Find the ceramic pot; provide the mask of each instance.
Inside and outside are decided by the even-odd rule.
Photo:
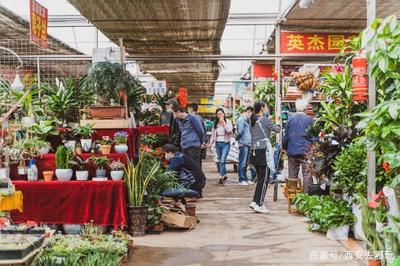
[[[148,208],[147,206],[137,207],[133,207],[129,206],[127,207],[128,211],[129,220],[128,231],[131,236],[136,237],[144,236],[145,234],[145,228],[147,220],[147,216]]]
[[[75,151],[76,141],[74,140],[68,140],[70,141],[66,141],[64,145],[73,151]]]
[[[117,171],[110,171],[110,173],[112,180],[117,181],[122,180],[124,175],[124,171],[123,170],[119,170]]]
[[[111,145],[101,145],[100,148],[102,154],[106,155],[110,154],[111,150]]]
[[[9,168],[0,168],[0,179],[4,179],[4,178],[8,179],[9,177]]]
[[[85,171],[76,171],[76,179],[79,181],[87,181],[89,176],[89,173],[86,169]]]
[[[56,169],[56,173],[55,171],[56,176],[59,181],[67,181],[71,180],[71,179],[73,175],[73,170],[71,169]]]
[[[50,147],[46,147],[38,149],[39,154],[41,155],[48,154],[50,151]]]
[[[81,139],[80,142],[81,142],[82,150],[87,153],[88,152],[89,152],[92,146],[92,139]]]
[[[96,177],[106,177],[106,170],[104,169],[97,169],[96,172]]]
[[[52,181],[54,173],[54,171],[43,171],[43,173],[44,181],[48,182]]]
[[[119,154],[126,153],[128,151],[128,147],[127,144],[118,144],[114,146],[114,148],[115,152]]]

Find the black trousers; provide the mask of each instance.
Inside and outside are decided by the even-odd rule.
[[[256,189],[254,195],[253,200],[257,205],[261,206],[264,204],[265,196],[266,194],[269,181],[269,169],[267,165],[255,165],[256,170],[258,178],[257,177],[257,182]]]
[[[192,158],[198,165],[201,169],[201,148],[199,147],[193,147],[185,149],[182,150],[183,154],[184,154]]]

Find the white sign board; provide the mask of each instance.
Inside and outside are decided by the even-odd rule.
[[[150,94],[151,95],[156,94],[165,95],[167,91],[166,82],[167,81],[164,80],[160,81],[148,81],[145,87],[146,87],[146,94]]]

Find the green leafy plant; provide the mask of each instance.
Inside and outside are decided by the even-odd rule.
[[[48,90],[47,93],[47,97],[46,102],[47,110],[53,115],[61,122],[66,125],[67,119],[74,109],[78,106],[78,102],[74,96],[74,92],[72,87],[68,86],[64,87],[61,83],[58,86]]]
[[[50,136],[58,136],[60,133],[56,124],[56,121],[52,120],[47,120],[43,121],[40,121],[32,126],[29,130],[32,134],[39,138],[43,140],[45,140]]]
[[[73,134],[82,138],[85,139],[91,138],[95,131],[93,128],[94,125],[92,124],[86,124],[88,125],[80,126],[76,127],[73,131]]]
[[[320,197],[315,195],[301,194],[300,194],[293,200],[293,204],[294,204],[298,212],[302,213],[303,214],[307,214],[308,211],[319,204],[320,204]]]
[[[71,162],[73,155],[73,154],[72,150],[67,147],[63,146],[59,146],[56,151],[55,158],[56,156],[56,162],[55,160],[56,168],[59,169],[70,169],[72,168],[72,164]]]
[[[146,135],[141,135],[141,144],[148,146],[152,148],[155,148],[163,146],[166,142],[167,141],[166,136],[162,135],[154,134],[144,134]]]
[[[131,207],[141,207],[144,199],[146,190],[150,182],[156,175],[160,167],[160,163],[157,161],[152,164],[149,171],[145,174],[141,171],[144,164],[144,156],[142,150],[139,153],[139,158],[136,164],[127,157],[127,164],[124,169],[125,173],[128,196],[128,202]]]
[[[109,168],[113,171],[119,171],[124,169],[124,165],[121,161],[117,160],[118,161],[112,161],[112,162],[108,164]]]
[[[103,169],[109,164],[110,160],[106,157],[105,156],[99,157],[92,156],[91,158],[90,156],[90,160],[99,168],[97,169]]]
[[[87,169],[87,164],[89,163],[89,159],[86,159],[86,160],[82,157],[78,155],[74,155],[72,159],[71,161],[70,159],[70,164],[77,167],[80,171],[85,171],[83,170]]]
[[[345,147],[335,159],[333,168],[335,172],[334,173],[331,182],[332,182],[331,191],[336,189],[340,190],[342,194],[355,200],[354,196],[358,194],[366,195],[367,191],[367,149],[365,144],[361,141],[354,141],[349,146]]]
[[[255,100],[262,101],[264,101],[267,105],[270,112],[272,114],[274,113],[275,101],[275,86],[273,81],[271,80],[266,80],[259,83],[258,82],[254,91],[254,96]]]
[[[108,136],[101,136],[103,137],[99,140],[98,141],[99,144],[104,145],[110,145],[114,142],[113,139],[112,139]]]
[[[22,139],[13,144],[13,149],[18,150],[20,151],[20,155],[22,160],[29,160],[39,156],[40,155],[39,150],[43,148],[49,148],[51,144],[45,141],[44,141],[37,138],[32,138],[28,139]]]
[[[161,223],[161,218],[164,211],[164,207],[160,206],[150,206],[148,207],[147,218],[147,224],[149,228],[151,228]]]

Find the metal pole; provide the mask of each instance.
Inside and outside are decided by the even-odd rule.
[[[276,56],[275,63],[275,70],[277,74],[277,79],[275,83],[275,116],[279,125],[280,125],[282,129],[281,112],[281,96],[280,92],[281,86],[281,68],[280,47],[280,36],[281,26],[278,24],[276,28],[275,35],[276,33],[275,44],[275,53],[277,57]],[[281,144],[282,142],[282,130],[281,132],[277,134],[277,143]]]
[[[40,87],[41,89],[41,83],[40,68],[40,59],[41,58],[37,57],[37,77],[39,92],[39,99],[41,102],[41,92]]]
[[[376,155],[373,149],[368,149],[368,172],[367,176],[368,186],[368,195],[376,193]],[[369,64],[368,69],[369,76],[368,83],[368,110],[372,110],[376,104],[376,85],[374,80],[371,74],[371,67]],[[366,0],[367,6],[367,25],[370,26],[376,17],[376,0]]]
[[[95,40],[95,48],[98,48],[98,30],[99,29],[95,28],[95,34],[94,32],[95,38],[94,36]]]

